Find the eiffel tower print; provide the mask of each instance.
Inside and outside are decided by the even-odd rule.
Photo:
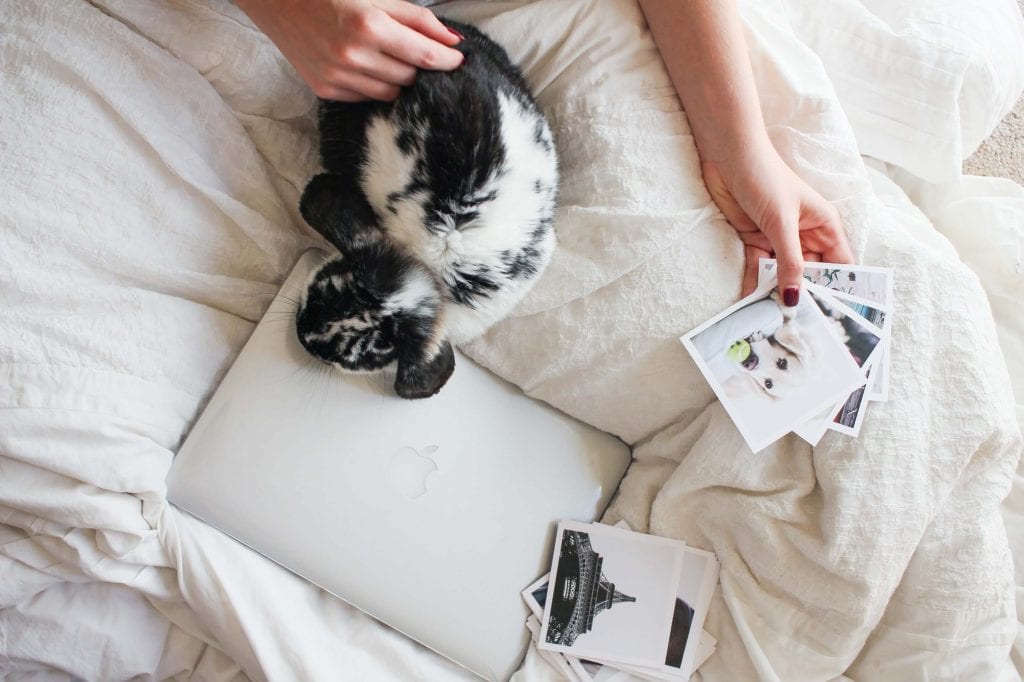
[[[577,637],[591,630],[596,617],[618,604],[637,602],[636,598],[622,592],[602,573],[603,559],[592,547],[589,536],[586,532],[565,530],[562,537],[546,640],[550,643],[565,646],[572,646]]]

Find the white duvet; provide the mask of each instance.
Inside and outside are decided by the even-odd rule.
[[[1019,630],[1011,550],[1024,548],[1024,479],[1013,477],[1022,446],[1010,379],[1024,396],[1024,326],[1018,313],[1024,286],[1024,189],[1007,181],[960,177],[957,168],[1024,88],[1024,28],[1012,0],[986,0],[987,13],[946,2],[750,1],[742,7],[764,111],[775,144],[798,171],[839,207],[861,262],[897,268],[891,402],[872,406],[859,440],[832,434],[813,450],[792,436],[754,457],[675,338],[736,300],[741,249],[701,184],[692,137],[637,8],[631,0],[453,2],[440,10],[481,24],[519,60],[552,122],[564,166],[559,251],[539,286],[511,317],[466,350],[532,394],[633,443],[636,459],[607,517],[716,551],[723,578],[706,625],[720,648],[698,675],[705,680],[807,680],[1018,679],[1010,649]],[[313,98],[264,37],[227,1],[53,0],[0,6],[0,670],[37,679],[461,679],[469,674],[166,505],[163,480],[174,451],[299,253],[318,241],[297,216],[297,196],[315,166]],[[555,672],[531,653],[518,677],[552,679]]]

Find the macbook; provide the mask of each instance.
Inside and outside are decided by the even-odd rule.
[[[186,439],[168,475],[168,496],[172,503],[333,594],[485,678],[506,680],[520,664],[530,638],[520,591],[549,569],[556,523],[562,519],[593,520],[603,512],[631,460],[628,446],[532,398],[457,352],[454,376],[435,397],[410,402],[394,395],[392,374],[356,375],[342,373],[310,357],[297,341],[293,315],[304,284],[325,255],[314,249],[303,255]]]

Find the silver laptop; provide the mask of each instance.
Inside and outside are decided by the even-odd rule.
[[[487,679],[507,679],[520,664],[529,640],[521,590],[549,569],[556,522],[561,519],[594,520],[604,510],[630,462],[630,450],[620,441],[535,400],[456,352],[456,373],[436,397],[415,401],[402,400],[392,391],[393,375],[345,375],[316,361],[299,345],[294,328],[295,299],[324,254],[314,250],[304,254],[213,396],[176,457],[167,480],[169,501],[387,624]]]

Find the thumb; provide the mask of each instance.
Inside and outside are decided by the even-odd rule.
[[[777,266],[778,289],[781,293],[784,305],[791,308],[799,303],[799,299],[804,269],[804,262],[798,228],[795,221],[783,224],[782,228],[773,236],[772,243],[776,254]]]

